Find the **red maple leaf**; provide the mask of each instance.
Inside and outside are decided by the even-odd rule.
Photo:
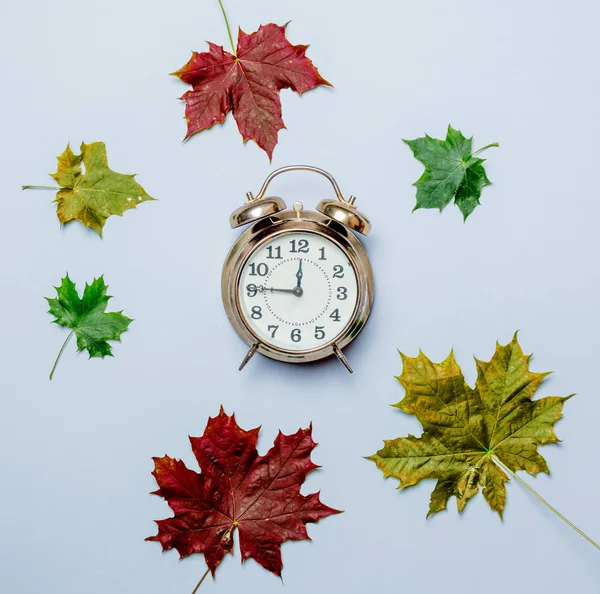
[[[321,85],[331,86],[320,74],[310,59],[305,56],[307,45],[291,45],[285,36],[285,26],[269,24],[259,27],[258,31],[249,35],[239,29],[236,56],[228,52],[221,47],[209,42],[209,51],[202,53],[193,52],[192,57],[184,67],[173,74],[194,88],[181,97],[186,103],[185,115],[188,125],[186,139],[198,132],[224,121],[228,113],[232,112],[245,142],[251,138],[271,157],[277,141],[278,131],[285,127],[282,118],[279,90],[289,88],[300,94]]]
[[[209,419],[203,437],[190,437],[191,446],[200,466],[201,473],[188,469],[182,461],[168,457],[154,458],[155,466],[153,474],[160,488],[153,493],[163,497],[174,512],[174,517],[157,521],[158,534],[146,540],[161,542],[164,551],[175,547],[182,558],[194,553],[203,553],[212,575],[226,553],[232,553],[234,531],[238,528],[242,562],[251,557],[266,569],[279,576],[283,568],[280,547],[287,540],[310,540],[306,530],[306,524],[340,512],[322,504],[317,493],[306,496],[300,494],[300,489],[308,473],[319,467],[310,460],[310,454],[316,445],[311,436],[312,428],[299,430],[295,435],[278,434],[272,447],[265,456],[259,456],[256,449],[259,428],[247,431],[238,426],[234,416],[227,416],[221,406],[219,416]]]

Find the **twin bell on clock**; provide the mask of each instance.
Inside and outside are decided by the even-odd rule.
[[[222,276],[222,298],[227,315],[234,328],[250,348],[241,365],[240,371],[257,352],[276,360],[294,363],[311,362],[333,355],[352,373],[351,366],[341,350],[360,333],[368,318],[373,303],[374,287],[372,269],[365,250],[355,233],[366,235],[370,232],[369,220],[355,208],[355,197],[344,198],[334,178],[324,170],[309,166],[288,166],[277,170],[267,177],[257,196],[247,193],[247,202],[231,214],[230,221],[232,229],[251,224],[234,243],[225,261]],[[332,184],[337,199],[321,200],[315,210],[305,210],[302,202],[295,202],[291,211],[280,197],[265,197],[268,185],[277,175],[298,170],[317,173],[326,177]]]

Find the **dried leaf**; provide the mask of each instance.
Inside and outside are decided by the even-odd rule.
[[[529,372],[529,356],[524,355],[516,336],[507,346],[498,345],[490,362],[476,361],[478,374],[474,390],[468,386],[452,353],[440,364],[433,363],[421,352],[415,359],[402,354],[403,370],[398,380],[406,390],[405,398],[395,406],[406,413],[415,415],[424,428],[421,437],[410,436],[384,441],[384,447],[371,457],[386,477],[392,476],[400,481],[399,488],[406,488],[428,478],[438,479],[431,498],[428,516],[445,509],[449,498],[455,495],[460,512],[481,487],[490,507],[502,516],[506,499],[505,484],[509,479],[493,458],[499,459],[511,471],[524,470],[532,475],[549,470],[544,459],[537,451],[538,446],[559,441],[554,432],[554,425],[562,416],[563,403],[571,397],[554,396],[532,401],[533,396],[548,373]]]
[[[280,90],[288,88],[300,94],[321,85],[332,86],[321,77],[317,69],[305,54],[307,46],[290,44],[285,35],[285,26],[269,24],[260,27],[257,32],[248,35],[239,29],[236,55],[227,52],[222,47],[209,42],[209,51],[202,53],[195,52],[185,66],[173,74],[194,88],[181,97],[186,103],[185,115],[188,125],[186,139],[192,135],[224,121],[231,110],[244,140],[254,140],[271,158],[277,142],[278,131],[285,127],[283,122],[279,94]]]
[[[221,407],[219,415],[210,419],[202,437],[189,438],[202,473],[188,469],[183,462],[169,457],[154,458],[155,468],[153,474],[159,487],[155,494],[162,496],[173,510],[174,517],[158,521],[158,534],[146,540],[161,542],[163,550],[177,549],[182,558],[194,553],[203,553],[207,564],[213,574],[226,553],[232,553],[235,529],[239,532],[242,562],[251,557],[266,569],[279,576],[283,567],[280,548],[284,541],[309,539],[305,524],[340,512],[321,504],[318,492],[307,496],[300,494],[300,489],[308,473],[318,467],[309,458],[316,445],[311,436],[311,428],[299,431],[293,435],[278,434],[273,447],[263,456],[259,456],[256,449],[259,428],[246,431],[238,426],[233,415],[228,417]]]
[[[101,236],[105,221],[112,215],[121,215],[127,210],[135,207],[142,202],[154,200],[135,179],[134,175],[121,174],[111,170],[108,165],[105,145],[102,141],[89,144],[81,143],[81,155],[74,154],[69,145],[58,158],[57,172],[51,175],[60,186],[55,199],[57,205],[57,215],[62,225],[76,219],[81,221],[84,225],[93,229]],[[23,186],[23,189],[36,188],[46,188],[43,186]]]

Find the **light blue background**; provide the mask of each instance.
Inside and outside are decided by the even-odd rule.
[[[3,0],[0,11],[2,174],[0,364],[0,589],[6,593],[99,594],[160,593],[189,594],[205,569],[201,555],[178,563],[176,551],[162,555],[158,544],[143,541],[170,512],[163,500],[152,496],[151,457],[168,453],[195,465],[186,435],[198,435],[222,402],[246,429],[262,424],[260,452],[264,454],[279,428],[288,433],[314,422],[315,461],[324,467],[307,479],[303,493],[320,490],[324,502],[347,512],[308,527],[314,541],[283,545],[284,584],[250,560],[242,568],[238,552],[226,560],[201,592],[320,593],[411,592],[459,594],[529,592],[586,594],[600,591],[599,553],[512,481],[503,523],[479,495],[459,518],[455,506],[426,522],[431,481],[401,493],[365,457],[380,447],[382,440],[421,430],[414,419],[388,407],[403,396],[394,376],[402,370],[396,347],[413,356],[420,349],[439,362],[453,346],[469,382],[476,376],[472,355],[488,360],[498,339],[505,344],[516,330],[537,371],[555,370],[540,395],[576,393],[556,430],[565,443],[541,450],[553,472],[529,482],[593,538],[600,539],[598,507],[599,327],[598,69],[600,50],[598,1],[397,1],[351,3],[317,0],[226,0],[230,21],[252,33],[262,22],[286,23],[291,42],[312,44],[307,54],[336,89],[319,89],[302,97],[282,91],[285,124],[272,163],[252,142],[244,146],[232,119],[184,144],[183,104],[176,100],[187,87],[168,75],[210,40],[229,45],[217,0],[107,0],[99,2]],[[247,349],[229,325],[220,302],[221,263],[237,234],[228,228],[228,216],[250,190],[255,192],[273,167],[306,162],[329,170],[374,223],[366,244],[376,274],[376,303],[369,325],[347,352],[356,373],[351,377],[336,360],[312,366],[288,366],[257,356],[242,374],[236,369]],[[76,223],[60,229],[51,192],[20,192],[21,184],[45,184],[67,142],[77,147],[81,141],[106,141],[110,165],[119,172],[135,172],[149,193],[161,200],[107,221],[104,239]],[[474,138],[475,148],[497,140],[502,147],[487,151],[489,177],[494,183],[466,225],[457,209],[411,213],[420,166],[400,139],[443,135],[449,122]],[[116,309],[136,319],[114,351],[115,358],[89,360],[69,345],[51,383],[47,374],[67,331],[50,324],[45,301],[66,271],[82,286],[104,273]],[[332,193],[326,181],[316,176],[293,173],[274,182],[273,192],[311,207]]]

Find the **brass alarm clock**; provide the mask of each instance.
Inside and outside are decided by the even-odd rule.
[[[334,178],[324,170],[310,166],[287,166],[274,171],[265,181],[257,196],[248,193],[246,203],[231,214],[231,228],[252,224],[234,243],[225,261],[222,276],[222,298],[227,315],[234,328],[250,348],[240,367],[240,371],[256,352],[276,360],[295,363],[310,362],[334,355],[352,372],[350,365],[341,350],[362,331],[370,313],[374,294],[374,284],[371,266],[365,250],[355,233],[368,234],[370,230],[369,220],[355,208],[355,197],[344,198]],[[301,202],[295,202],[291,211],[280,197],[265,197],[268,185],[277,175],[298,170],[322,174],[331,182],[337,198],[320,201],[315,211],[305,210]]]

